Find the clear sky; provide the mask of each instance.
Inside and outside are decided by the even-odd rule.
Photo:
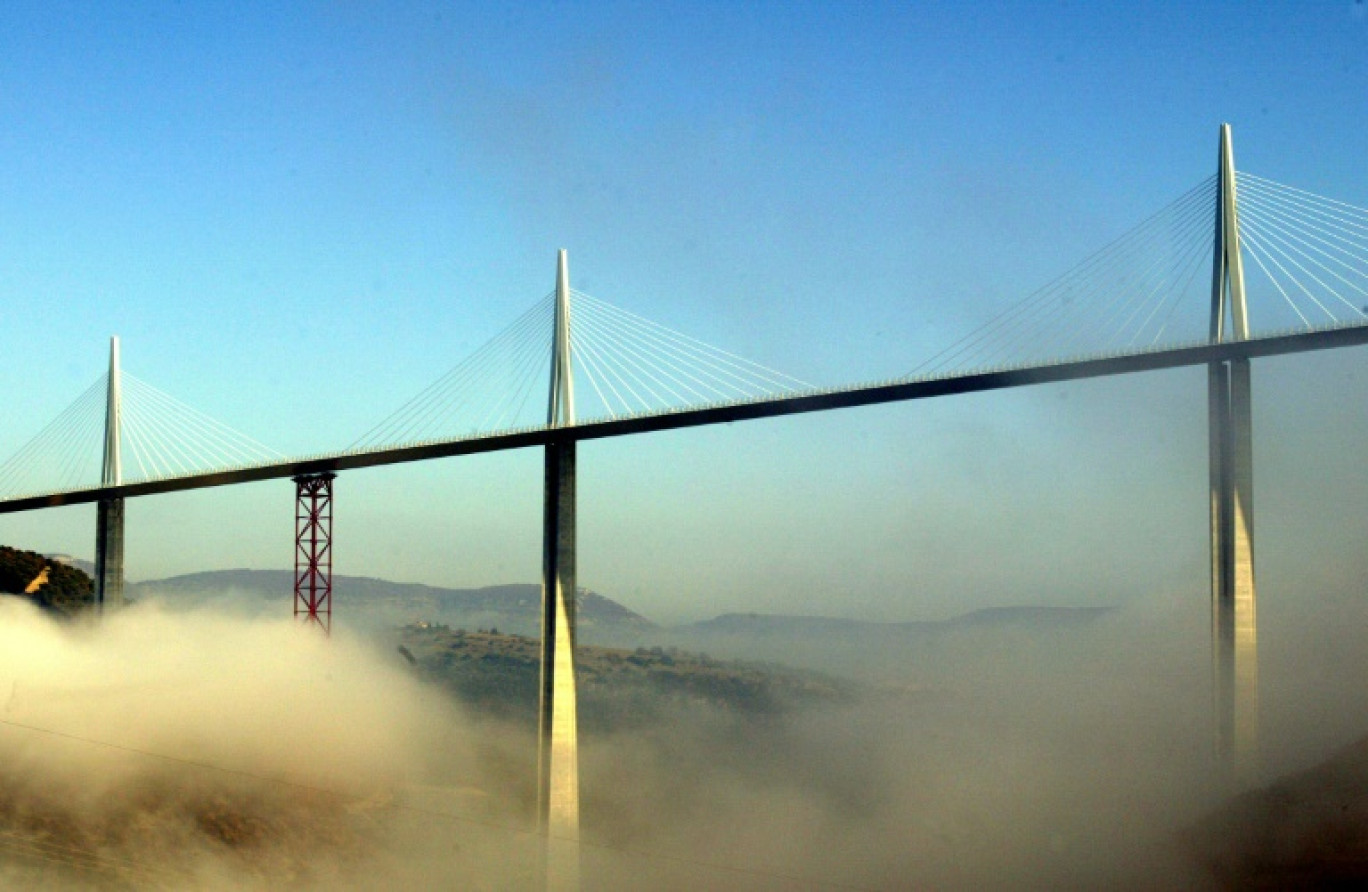
[[[6,331],[0,456],[10,455],[102,372],[109,335],[119,334],[128,371],[287,454],[343,447],[494,334],[551,288],[556,248],[568,248],[574,286],[709,342],[820,384],[899,375],[1215,172],[1217,124],[1230,121],[1240,168],[1368,207],[1368,11],[1362,1],[1297,3],[803,4],[6,3],[0,9],[0,317]],[[916,620],[1002,603],[1098,604],[1164,598],[1200,605],[1206,586],[1204,377],[1195,370],[590,444],[581,448],[581,582],[662,621],[749,610]],[[1271,361],[1256,368],[1261,598],[1292,605],[1313,565],[1319,592],[1363,586],[1363,350],[1332,357]],[[458,586],[535,580],[539,573],[540,455],[526,452],[346,474],[338,483],[336,571]],[[134,580],[215,567],[291,567],[292,485],[279,482],[131,502],[128,565]],[[95,512],[79,507],[0,518],[0,542],[91,556]]]

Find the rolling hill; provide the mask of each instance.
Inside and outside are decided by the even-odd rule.
[[[369,625],[397,625],[422,620],[471,627],[498,627],[511,632],[534,634],[540,629],[540,586],[535,584],[509,584],[462,589],[390,581],[371,577],[335,575],[333,581],[335,603],[361,614]],[[292,571],[235,569],[194,573],[127,585],[128,596],[134,599],[154,599],[171,606],[202,603],[214,599],[285,601],[293,597],[294,576]],[[613,600],[587,589],[579,590],[579,629],[589,638],[636,636],[654,631],[657,625]]]

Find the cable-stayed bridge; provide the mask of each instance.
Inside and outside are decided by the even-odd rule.
[[[165,469],[126,477],[118,484],[90,484],[33,492],[14,492],[0,500],[0,514],[94,502],[104,499],[139,496],[456,456],[547,445],[554,440],[591,440],[715,424],[1052,383],[1368,344],[1368,321],[1254,335],[1245,341],[1191,342],[1037,363],[1026,363],[892,379],[831,388],[808,387],[778,394],[590,419],[565,427],[537,425],[299,456],[285,456],[196,412],[187,424],[200,423],[206,430],[177,431],[181,444],[141,443],[147,452],[141,467]],[[102,375],[67,411],[102,409],[107,379]],[[83,426],[73,418],[44,429],[44,440],[80,436]],[[197,432],[206,448],[216,444],[221,452],[199,452],[197,465],[190,456]],[[171,399],[123,371],[121,379],[154,392],[174,406]],[[15,457],[25,460],[42,446],[35,437]],[[52,462],[52,467],[72,468],[78,461],[69,455]],[[84,434],[97,432],[90,418],[85,418]],[[164,430],[177,420],[159,422]],[[255,456],[238,462],[231,459],[245,455]],[[133,414],[124,403],[124,419]],[[125,429],[126,442],[136,438]],[[209,431],[218,431],[211,444]]]
[[[551,438],[591,439],[742,420],[1360,344],[1368,318],[1368,217],[1362,209],[1239,172],[1239,238],[1247,289],[1259,305],[1247,338],[1216,338],[1209,329],[1212,208],[1218,193],[1217,176],[1207,179],[1135,228],[936,355],[888,379],[823,388],[746,360],[572,289],[571,354],[578,388],[574,429],[548,425],[539,399],[545,385],[556,296],[548,293],[496,337],[345,448],[290,457],[211,418],[124,370],[119,370],[122,462],[118,484],[103,481],[101,448],[111,377],[105,373],[0,468],[0,513],[197,488],[544,444]]]
[[[545,449],[543,664],[539,816],[550,839],[573,839],[579,831],[573,652],[575,644],[575,449],[581,441],[697,426],[1188,366],[1208,367],[1213,635],[1219,748],[1234,773],[1249,777],[1257,761],[1258,678],[1253,545],[1253,472],[1250,362],[1255,358],[1368,344],[1368,210],[1235,169],[1228,128],[1222,127],[1218,171],[1074,267],[934,356],[885,380],[822,388],[710,345],[571,288],[565,253],[558,258],[556,288],[480,349],[346,447],[313,455],[283,456],[123,371],[115,340],[108,371],[0,468],[0,514],[77,503],[97,503],[97,589],[102,605],[121,602],[125,498],[284,477],[296,481],[296,614],[327,627],[331,623],[331,493],[338,473],[360,468],[517,448]],[[574,875],[573,852],[551,853],[567,863],[552,874]]]

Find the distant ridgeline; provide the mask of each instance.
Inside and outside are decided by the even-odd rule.
[[[423,619],[472,628],[495,626],[506,631],[532,635],[541,634],[541,588],[539,584],[507,584],[465,589],[446,588],[367,577],[336,574],[332,577],[334,609],[352,621],[364,617],[369,624],[387,627]],[[293,598],[294,571],[276,570],[229,569],[201,572],[129,584],[124,591],[134,598],[186,605],[229,596],[279,600]],[[608,640],[635,640],[658,629],[655,624],[618,603],[595,592],[581,589],[577,597],[578,627],[581,636],[597,642]]]
[[[92,578],[81,570],[38,553],[0,546],[0,593],[27,597],[49,612],[66,617],[74,616],[94,606],[94,587]]]

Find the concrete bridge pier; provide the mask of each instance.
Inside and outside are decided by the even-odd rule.
[[[1253,534],[1253,471],[1250,361],[1246,358],[1212,362],[1209,367],[1209,428],[1213,681],[1217,754],[1230,782],[1245,787],[1258,779],[1259,692]],[[1213,344],[1227,339],[1226,319],[1230,319],[1230,339],[1248,340],[1249,330],[1240,248],[1235,173],[1229,125],[1221,125],[1210,338]]]
[[[546,446],[545,469],[542,647],[539,729],[539,822],[545,844],[546,889],[570,890],[579,888],[579,811],[577,729],[577,696],[574,659],[576,638],[575,507],[575,442],[563,441]]]
[[[124,602],[124,530],[125,508],[123,499],[99,500],[97,507],[95,594],[97,610],[102,611],[108,607],[119,608]]]
[[[95,573],[95,595],[97,611],[103,612],[106,606],[120,607],[124,601],[124,498],[99,499],[97,506],[97,517]],[[116,336],[111,338],[107,393],[105,439],[102,466],[102,487],[121,485],[120,420],[121,389],[120,382],[119,341]]]
[[[542,865],[547,890],[578,890],[580,877],[577,706],[575,671],[576,567],[576,442],[569,437],[550,441],[545,449],[541,666],[540,687],[538,768],[538,823],[542,845]],[[558,254],[554,335],[552,343],[548,427],[563,427],[575,424],[570,335],[570,305],[566,251]]]
[[[1257,780],[1259,723],[1258,653],[1253,536],[1253,512],[1252,419],[1250,409],[1250,362],[1238,360],[1212,365],[1210,373],[1212,528],[1212,622],[1217,753],[1231,780],[1241,787]]]

